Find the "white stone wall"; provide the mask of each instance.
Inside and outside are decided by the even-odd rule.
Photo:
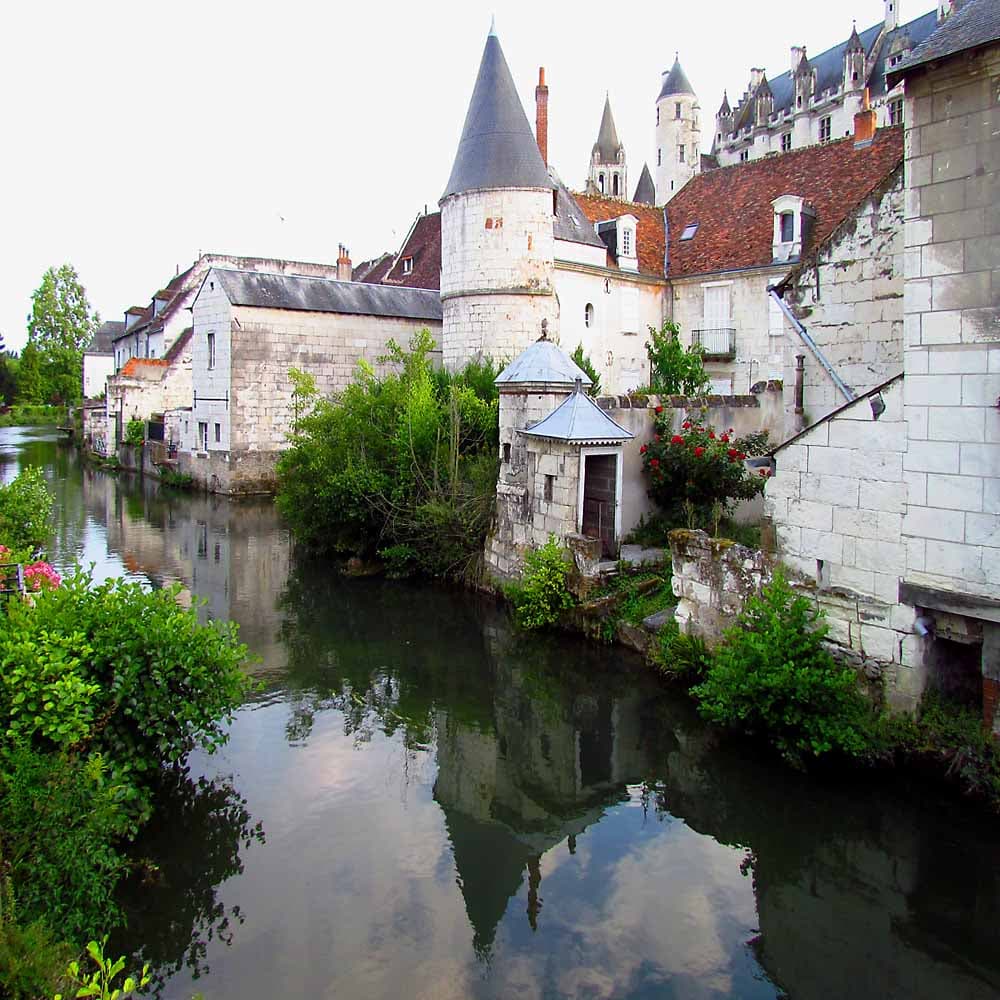
[[[997,98],[997,80],[1000,76],[1000,46],[995,45],[968,58],[956,58],[907,83],[905,270],[905,414],[910,433],[904,467],[909,493],[908,511],[902,527],[907,543],[906,579],[911,583],[1000,599],[1000,335],[1000,158],[996,136],[1000,135],[1000,103]]]
[[[649,385],[649,365],[645,347],[650,326],[658,328],[662,325],[666,296],[670,293],[664,284],[630,278],[604,268],[598,271],[556,263],[555,281],[560,311],[560,345],[570,354],[581,343],[601,377],[601,392],[609,394],[620,394]],[[594,307],[591,326],[586,326],[585,317],[587,305]]]
[[[559,312],[553,284],[554,237],[552,223],[553,200],[552,191],[501,189],[469,192],[451,196],[442,203],[441,293],[443,309],[442,345],[445,365],[450,369],[460,368],[468,361],[481,356],[511,359],[540,336],[542,320],[547,320],[548,337],[557,341]]]
[[[115,372],[114,359],[113,355],[86,353],[83,355],[82,376],[82,391],[84,399],[91,399],[103,395],[106,391],[106,379]]]
[[[793,276],[783,297],[844,382],[860,395],[902,370],[903,338],[903,171],[899,168],[884,187],[873,193],[824,245],[813,259]],[[812,424],[844,403],[844,399],[825,370],[789,325],[789,335],[784,338],[784,382],[788,432],[792,433],[794,422],[795,357],[805,355],[804,395],[805,425]]]
[[[696,96],[688,94],[674,94],[666,96],[657,103],[658,118],[655,130],[657,161],[654,174],[657,206],[666,204],[700,168],[700,149],[701,143],[700,110]],[[685,147],[684,162],[679,161],[679,146]],[[681,104],[681,117],[677,119],[675,104]]]
[[[192,360],[192,408],[189,431],[186,441],[192,452],[204,454],[211,451],[228,452],[231,446],[231,410],[232,400],[226,401],[227,392],[231,396],[232,373],[231,368],[232,355],[231,328],[233,324],[233,309],[219,281],[209,274],[194,304],[192,316],[193,333],[190,345]],[[209,369],[209,333],[215,337],[215,366]],[[199,423],[207,424],[208,432],[207,448],[203,447],[198,431]],[[215,424],[220,427],[220,441],[215,441]]]

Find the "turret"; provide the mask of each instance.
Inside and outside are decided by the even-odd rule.
[[[815,72],[808,59],[805,46],[801,50],[801,57],[793,75],[794,93],[793,146],[798,149],[812,142],[809,110],[815,87]]]
[[[451,174],[441,201],[441,293],[443,314],[442,345],[445,365],[453,371],[473,359],[484,357],[500,358],[517,356],[536,337],[544,322],[550,339],[558,339],[558,305],[553,286],[553,217],[554,187],[529,124],[495,32],[490,29]]]
[[[656,204],[665,204],[700,168],[700,108],[694,91],[679,63],[677,56],[671,69],[664,73],[662,85],[656,104],[656,136],[657,156],[656,179]]]
[[[723,100],[716,117],[715,135],[712,147],[713,153],[718,151],[724,144],[734,129],[734,116],[725,90]]]
[[[644,164],[636,189],[632,198],[633,203],[640,204],[655,205],[656,194],[653,179],[647,164]]]
[[[604,108],[597,141],[593,146],[587,186],[588,193],[623,199],[627,197],[627,176],[624,146],[619,141],[611,109],[609,97],[607,95]]]
[[[844,81],[843,88],[845,93],[859,92],[865,88],[865,49],[856,30],[856,24],[854,24],[844,53]]]

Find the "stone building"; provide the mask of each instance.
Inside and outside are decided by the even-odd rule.
[[[656,101],[656,122],[655,135],[657,152],[655,194],[656,204],[663,205],[670,201],[701,168],[701,149],[700,106],[694,91],[676,56],[671,70],[664,73],[661,88]]]
[[[124,323],[106,320],[98,329],[93,338],[83,352],[82,369],[82,400],[92,400],[104,395],[106,379],[114,372],[114,339],[124,330]]]
[[[625,200],[627,191],[627,169],[625,149],[619,140],[611,108],[609,95],[607,95],[597,140],[592,151],[589,174],[586,186],[586,193]]]
[[[274,466],[292,428],[292,385],[288,372],[293,367],[314,375],[319,392],[325,396],[347,387],[362,359],[375,366],[391,338],[404,346],[419,329],[428,328],[436,340],[440,338],[441,304],[435,291],[331,280],[321,277],[212,268],[205,276],[193,303],[192,367],[193,379],[190,416],[184,415],[178,467],[201,486],[222,493],[267,492],[273,488]]]
[[[721,167],[852,135],[855,114],[863,110],[867,94],[881,126],[902,124],[903,116],[903,93],[898,81],[889,86],[886,75],[934,31],[945,5],[904,24],[900,21],[900,0],[884,0],[884,20],[860,32],[853,28],[845,41],[810,58],[804,45],[791,45],[789,69],[769,79],[763,68],[750,69],[750,80],[733,109],[725,95],[716,117],[712,154]]]

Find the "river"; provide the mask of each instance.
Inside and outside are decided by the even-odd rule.
[[[87,469],[51,429],[0,429],[0,464],[7,480],[26,462],[42,466],[57,496],[52,557],[59,570],[92,563],[95,578],[122,576],[156,586],[180,582],[184,599],[200,599],[199,615],[239,622],[260,687],[235,716],[228,745],[212,757],[194,754],[135,851],[146,871],[126,888],[129,928],[113,939],[113,950],[153,963],[155,993],[166,1000],[250,998],[717,998],[986,998],[1000,995],[1000,827],[956,802],[875,779],[807,779],[706,728],[682,696],[664,691],[628,653],[559,636],[520,636],[493,602],[444,588],[371,579],[348,580],[293,558],[291,543],[271,504],[174,493],[153,482]]]

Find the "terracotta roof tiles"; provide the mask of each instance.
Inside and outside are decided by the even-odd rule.
[[[663,209],[652,206],[584,194],[574,193],[574,198],[589,221],[595,223],[614,219],[629,213],[638,219],[636,238],[640,273],[663,278],[664,248],[664,234]],[[615,265],[609,252],[609,266]]]

